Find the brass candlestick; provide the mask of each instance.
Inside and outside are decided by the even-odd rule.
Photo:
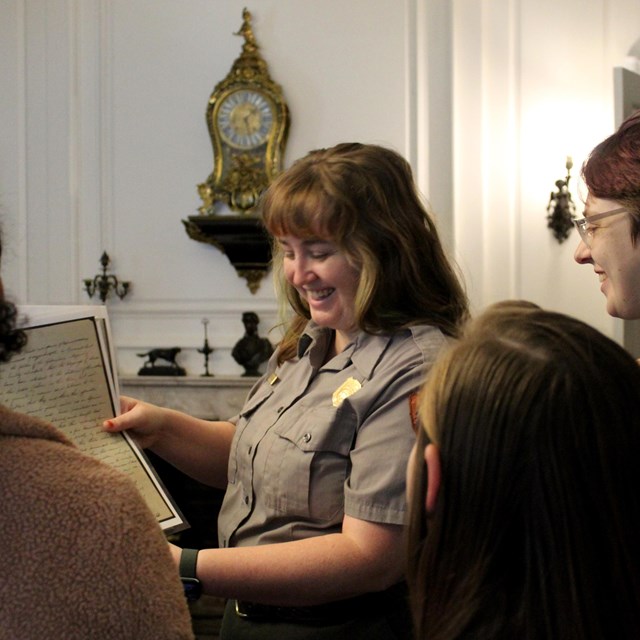
[[[207,318],[203,318],[202,323],[204,326],[204,341],[203,348],[196,350],[204,355],[205,373],[201,375],[204,377],[211,377],[212,375],[209,371],[208,360],[209,362],[209,355],[215,350],[210,347],[208,342],[207,327],[209,321]]]

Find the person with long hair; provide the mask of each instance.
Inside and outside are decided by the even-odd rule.
[[[179,578],[160,527],[135,486],[127,477],[77,449],[62,432],[44,420],[18,413],[5,406],[0,406],[0,503],[4,511],[0,523],[0,544],[3,554],[0,588],[0,638],[9,640],[49,638],[111,640],[188,640],[193,638],[191,621]],[[16,327],[19,314],[14,304],[5,298],[0,280],[0,368],[27,344],[27,334]]]
[[[432,368],[419,397],[420,428],[408,471],[410,510],[407,569],[417,638],[433,640],[476,639],[628,639],[640,637],[640,497],[637,489],[640,484],[640,413],[636,410],[640,391],[640,367],[622,347],[589,326],[568,316],[513,302],[492,307],[471,324],[462,339],[452,346]]]
[[[625,120],[616,132],[595,147],[582,167],[582,176],[588,190],[583,218],[575,221],[581,239],[573,257],[579,264],[591,264],[600,283],[601,292],[605,295],[607,312],[612,316],[627,319],[640,319],[640,245],[638,238],[640,231],[640,110]]]
[[[219,548],[194,551],[172,548],[177,562],[190,557],[189,570],[208,593],[229,598],[220,635],[224,640],[254,638],[394,639],[411,637],[403,569],[403,538],[405,515],[405,465],[413,444],[412,401],[429,366],[467,318],[467,299],[454,268],[446,257],[434,225],[416,191],[409,165],[397,152],[375,145],[347,143],[311,152],[275,179],[260,202],[263,221],[273,238],[273,266],[280,297],[287,314],[286,332],[239,415],[227,421],[210,422],[124,397],[121,416],[104,424],[107,430],[129,429],[137,441],[190,475],[227,490],[219,518]]]

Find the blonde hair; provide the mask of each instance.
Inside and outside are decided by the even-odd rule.
[[[418,637],[434,640],[475,637],[508,638],[631,638],[640,636],[640,498],[636,487],[640,486],[640,414],[636,408],[640,390],[640,370],[632,357],[614,342],[575,318],[515,303],[492,309],[473,323],[460,341],[433,366],[421,397],[419,414],[426,428],[420,430],[418,446],[422,452],[428,437],[439,446],[442,469],[441,485],[434,512],[427,517],[424,509],[425,465],[416,465],[408,540],[408,573]]]

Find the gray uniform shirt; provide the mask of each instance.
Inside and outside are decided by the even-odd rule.
[[[341,531],[343,515],[380,523],[405,524],[405,476],[408,457],[415,440],[410,411],[410,396],[420,388],[426,372],[447,340],[438,328],[420,325],[391,335],[376,336],[360,332],[343,352],[322,365],[333,333],[310,322],[299,342],[298,357],[277,366],[277,352],[270,358],[265,376],[254,386],[241,413],[232,420],[236,425],[228,469],[228,486],[219,518],[219,546],[246,546],[295,540]]]

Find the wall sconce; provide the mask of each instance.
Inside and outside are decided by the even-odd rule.
[[[91,299],[96,291],[97,291],[102,302],[105,303],[108,296],[111,290],[122,300],[127,294],[130,286],[130,281],[122,282],[118,282],[116,275],[107,275],[107,269],[110,262],[110,259],[105,250],[102,255],[100,261],[102,268],[102,274],[98,274],[93,278],[83,279],[85,290]]]
[[[572,228],[576,207],[568,187],[570,179],[570,171],[573,166],[572,158],[567,155],[566,164],[567,173],[566,178],[555,181],[556,191],[552,191],[547,208],[547,225],[559,243],[567,239]]]

